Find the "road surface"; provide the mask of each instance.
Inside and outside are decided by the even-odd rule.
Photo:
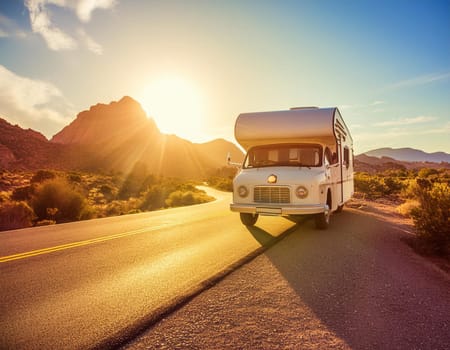
[[[212,288],[199,295],[176,312],[170,315],[129,344],[123,349],[222,349],[359,349],[450,350],[450,277],[415,253],[401,240],[410,228],[402,225],[403,220],[392,213],[364,207],[364,210],[344,210],[343,214],[332,215],[331,228],[327,231],[315,231],[312,221],[304,223],[282,240],[249,263],[234,272]]]
[[[293,227],[293,223],[281,218],[264,218],[259,222],[265,231],[270,232],[270,237],[262,237],[256,232],[251,233],[240,222],[238,215],[228,210],[232,194],[209,190],[218,199],[214,202],[188,207],[59,225],[4,232],[0,233],[0,274],[1,278],[0,295],[0,349],[85,349],[95,347],[107,347],[119,343],[152,320],[154,316],[199,290],[203,283],[255,251],[272,239]]]

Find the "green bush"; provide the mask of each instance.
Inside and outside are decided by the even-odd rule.
[[[87,204],[82,194],[75,190],[65,179],[53,179],[42,183],[36,190],[31,201],[31,204],[39,220],[54,220],[59,223],[60,222],[76,221],[82,219],[82,215],[87,209]]]
[[[210,177],[207,181],[210,186],[219,190],[223,191],[232,192],[233,190],[233,177],[224,177],[212,176],[214,177]]]
[[[171,193],[165,202],[167,206],[172,207],[186,206],[189,205],[204,203],[211,201],[213,198],[207,195],[204,191],[194,192],[190,191],[184,192],[178,190]]]
[[[3,203],[0,207],[0,230],[7,230],[23,228],[32,226],[35,215],[33,211],[27,203],[23,202],[9,202]]]
[[[384,184],[385,183],[376,176],[373,176],[366,173],[355,173],[354,180],[355,191],[365,194],[369,198],[377,198],[382,197],[384,193],[388,191],[388,187]]]
[[[104,197],[105,199],[110,201],[110,200],[114,199],[115,196],[117,192],[115,188],[112,186],[108,184],[104,184],[100,186],[99,191]]]
[[[82,182],[82,178],[80,174],[72,172],[68,174],[67,175],[67,179],[69,182],[76,183],[80,183]]]
[[[32,193],[33,195],[34,187],[32,186],[21,186],[23,187],[18,187],[13,190],[11,197],[12,200],[17,201],[28,201],[30,198],[31,200]]]
[[[56,178],[56,174],[52,171],[48,170],[38,170],[35,175],[31,178],[30,182],[33,184],[34,183],[41,183],[47,180],[50,180]]]
[[[355,173],[354,180],[355,191],[365,194],[367,198],[374,199],[394,195],[399,195],[404,187],[405,187],[405,183],[399,179],[391,171],[391,173],[376,175],[371,175],[367,173]]]
[[[123,183],[118,194],[118,199],[127,199],[131,197],[138,197],[140,193],[144,190],[146,186],[148,181],[152,181],[153,177],[149,178],[149,176],[147,173],[147,168],[145,164],[138,161],[134,166],[130,173],[128,174]]]
[[[156,210],[164,207],[166,198],[168,194],[166,189],[162,186],[154,185],[150,186],[146,192],[144,192],[140,209],[143,210]]]
[[[419,241],[426,250],[430,252],[442,255],[450,253],[450,186],[445,183],[432,183],[425,179],[417,179],[417,190],[416,195],[420,205],[411,212],[417,231]]]

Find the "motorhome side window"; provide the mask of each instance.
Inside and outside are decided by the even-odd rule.
[[[350,154],[349,149],[348,147],[344,147],[344,165],[348,168],[350,165]]]
[[[310,144],[295,144],[293,145],[289,144],[285,145],[281,144],[275,145],[253,147],[249,150],[244,165],[245,168],[253,168],[275,166],[294,166],[317,167],[322,166],[322,148],[320,145]]]
[[[338,162],[338,156],[335,147],[328,147],[328,145],[325,149],[324,154],[324,156],[329,165],[337,164]]]

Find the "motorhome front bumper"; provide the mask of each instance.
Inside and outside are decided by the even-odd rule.
[[[257,206],[253,204],[230,204],[230,210],[236,212],[253,214],[270,215],[300,215],[315,214],[322,213],[329,209],[327,205],[294,205],[285,206],[287,205],[279,206],[267,206],[261,205]]]

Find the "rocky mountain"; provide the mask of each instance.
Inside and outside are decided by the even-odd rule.
[[[46,168],[58,169],[75,168],[79,166],[79,161],[83,156],[82,152],[77,153],[71,148],[50,143],[42,134],[30,129],[26,130],[16,125],[12,125],[4,119],[0,118],[0,169],[31,170]]]
[[[445,162],[450,163],[450,154],[442,152],[427,153],[423,151],[411,148],[400,148],[396,149],[390,148],[382,148],[364,152],[368,156],[381,158],[382,157],[388,157],[397,160],[401,161],[414,162],[432,162],[436,163]]]
[[[109,143],[113,140],[120,143],[130,135],[134,135],[138,131],[144,128],[146,133],[152,135],[159,132],[153,120],[148,118],[138,102],[130,97],[126,96],[117,102],[114,101],[109,104],[99,104],[91,106],[89,110],[80,112],[76,118],[69,125],[65,127],[52,138],[51,142],[63,144],[98,145]]]
[[[127,96],[118,101],[107,104],[98,104],[78,114],[75,120],[59,132],[49,141],[42,135],[34,131],[22,129],[18,126],[13,126],[4,120],[0,121],[0,168],[9,169],[34,169],[41,168],[74,169],[96,171],[118,171],[127,173],[137,164],[144,165],[151,174],[198,179],[225,165],[227,152],[231,152],[232,158],[238,161],[243,159],[243,154],[237,146],[223,139],[201,144],[196,144],[173,135],[161,134],[154,121],[148,118],[138,102]]]

